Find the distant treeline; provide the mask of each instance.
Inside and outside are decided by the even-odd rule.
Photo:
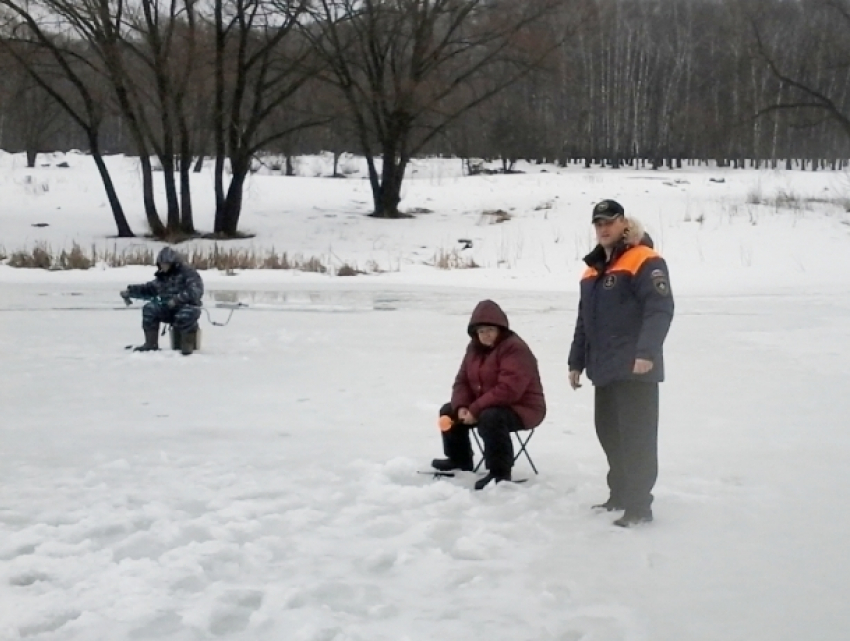
[[[40,151],[80,149],[99,155],[118,152],[161,160],[169,203],[164,225],[153,207],[150,167],[143,167],[149,225],[156,235],[176,229],[193,232],[188,176],[204,157],[212,157],[216,172],[216,233],[236,234],[244,181],[253,157],[266,152],[288,156],[324,151],[357,153],[384,163],[369,165],[376,215],[396,216],[400,185],[410,156],[435,154],[502,159],[507,170],[519,159],[591,165],[677,167],[686,159],[708,159],[723,165],[843,169],[850,154],[850,0],[422,0],[212,0],[201,5],[194,0],[116,2],[109,0],[0,0],[5,22],[0,34],[0,149],[27,152],[32,162]]]

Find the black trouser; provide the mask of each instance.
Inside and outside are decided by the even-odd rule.
[[[508,476],[513,465],[514,458],[513,445],[510,433],[524,428],[520,417],[509,407],[491,407],[482,410],[475,425],[483,442],[485,464],[491,473],[497,476]],[[471,426],[460,422],[449,403],[440,408],[440,416],[450,416],[453,420],[452,429],[442,433],[444,453],[446,457],[462,466],[472,466],[474,458],[469,433]]]
[[[595,389],[595,420],[597,435],[607,457],[609,468],[607,478],[611,502],[633,512],[644,512],[650,509],[653,498],[651,491],[656,481],[658,469],[657,456],[657,441],[659,398],[658,384],[633,381],[619,381]]]

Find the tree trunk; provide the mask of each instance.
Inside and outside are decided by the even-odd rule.
[[[29,149],[29,147],[26,151],[26,164],[27,168],[34,168],[35,166],[38,151],[34,149]]]
[[[180,227],[180,208],[175,177],[175,165],[173,155],[165,155],[159,159],[162,165],[166,196],[167,210],[167,220],[166,227],[169,232],[177,231]]]
[[[191,193],[191,175],[193,157],[192,152],[192,137],[185,117],[182,110],[178,110],[177,122],[179,151],[178,164],[180,195],[180,218],[179,227],[183,233],[191,235],[195,233]]]
[[[216,207],[215,210],[214,233],[223,233],[224,227],[225,213],[224,171],[225,161],[224,152],[217,151],[214,170],[214,186]]]
[[[233,164],[233,171],[225,199],[222,208],[222,228],[217,232],[226,237],[235,237],[237,233],[243,198],[244,184],[250,165],[250,161],[243,163]]]
[[[191,195],[191,182],[192,156],[190,151],[185,144],[184,149],[181,155],[179,163],[180,191],[180,214],[181,212],[180,227],[181,231],[187,234],[195,234],[193,218],[193,211]]]
[[[208,127],[203,127],[199,133],[196,127],[195,137],[200,140],[200,144],[195,148],[200,152],[194,166],[193,171],[195,173],[200,173],[204,165],[205,157],[209,147],[210,139],[212,135],[212,130]]]
[[[143,182],[143,204],[148,225],[151,232],[155,237],[160,238],[165,235],[165,229],[158,214],[154,197],[152,169],[148,149],[139,119],[133,107],[133,103],[123,82],[123,77],[117,69],[113,68],[112,73],[114,77],[115,88],[114,88],[120,111],[129,128],[132,140],[139,155]]]
[[[116,224],[118,237],[126,238],[135,237],[123,211],[121,204],[110,175],[99,149],[99,144],[95,136],[89,135],[89,141],[90,149],[93,158],[106,191],[108,201]]]
[[[401,199],[400,193],[407,162],[406,158],[398,158],[393,147],[385,147],[382,159],[383,163],[380,182],[376,191],[373,184],[373,197],[375,208],[372,216],[380,218],[400,218],[398,207]]]
[[[215,80],[215,92],[212,125],[214,133],[215,161],[214,178],[215,203],[216,208],[214,226],[214,233],[224,233],[225,221],[225,198],[223,182],[223,177],[226,152],[224,133],[225,119],[224,108],[225,94],[224,67],[224,57],[226,42],[226,34],[224,29],[223,0],[214,0],[215,28],[215,54],[214,58]]]
[[[179,174],[180,178],[180,227],[181,231],[187,234],[193,234],[195,233],[191,195],[191,183],[190,179],[191,171],[191,158],[187,158],[185,162],[181,162]]]
[[[147,222],[151,232],[155,237],[160,238],[165,235],[165,228],[160,219],[157,211],[154,197],[152,168],[150,158],[145,154],[140,155],[140,163],[142,172],[143,202]]]
[[[375,165],[374,158],[368,150],[365,154],[367,164],[370,186],[373,196],[374,210],[373,215],[376,215],[379,205],[380,198],[381,184]],[[364,146],[364,150],[369,148]]]

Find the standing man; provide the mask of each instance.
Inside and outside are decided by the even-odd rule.
[[[618,526],[627,527],[652,521],[652,492],[657,476],[657,439],[659,396],[658,383],[664,380],[663,345],[673,317],[674,305],[666,261],[653,249],[652,242],[638,221],[626,217],[623,207],[614,200],[604,200],[594,207],[592,218],[598,244],[584,259],[588,267],[581,280],[578,316],[569,356],[569,378],[572,389],[579,389],[581,374],[584,370],[595,387],[595,423],[597,435],[610,465],[607,480],[610,498],[595,507],[609,511],[624,510],[624,515],[613,523]]]

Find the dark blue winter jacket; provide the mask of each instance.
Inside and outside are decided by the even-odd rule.
[[[185,305],[201,306],[204,289],[203,281],[197,271],[185,263],[180,255],[170,248],[163,248],[157,257],[158,268],[162,263],[171,263],[171,268],[166,272],[158,269],[153,280],[147,283],[128,286],[127,291],[130,298],[140,298],[149,299],[157,297],[161,299],[164,304],[174,307]]]
[[[635,245],[620,244],[607,262],[604,249],[600,245],[584,259],[588,267],[581,280],[581,294],[574,336],[569,356],[569,369],[586,373],[594,385],[603,386],[617,381],[638,380],[649,382],[660,382],[664,380],[663,345],[674,314],[674,304],[666,261],[644,241]],[[634,361],[639,358],[653,361],[653,369],[639,376],[633,373]]]

